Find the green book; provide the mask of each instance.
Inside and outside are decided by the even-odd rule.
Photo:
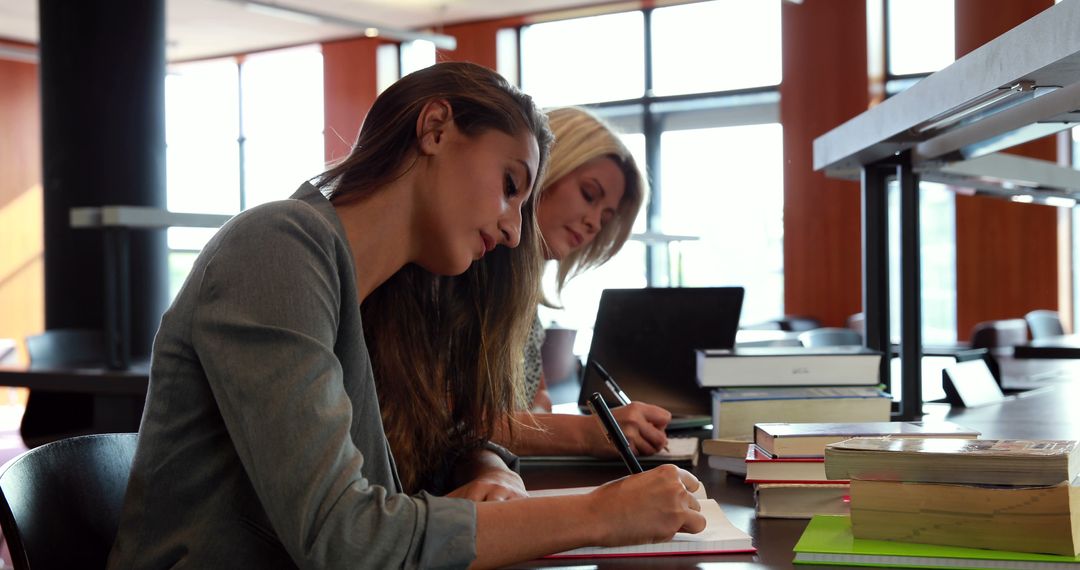
[[[1064,570],[1080,570],[1080,557],[1024,553],[970,548],[873,540],[855,539],[852,534],[850,516],[815,515],[811,520],[794,549],[796,565],[938,569],[960,568],[971,569]]]

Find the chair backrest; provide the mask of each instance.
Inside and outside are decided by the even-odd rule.
[[[1051,310],[1035,310],[1025,314],[1025,319],[1031,334],[1031,339],[1037,339],[1056,336],[1062,336],[1064,332],[1059,313]]]
[[[118,528],[119,518],[137,442],[137,433],[120,433],[82,436],[58,441],[30,450],[7,463],[0,474],[0,526],[7,541],[14,566],[18,570],[43,570],[77,568],[104,568]]]
[[[580,371],[581,363],[579,359],[573,352],[573,347],[576,337],[577,330],[556,327],[546,329],[544,341],[541,348],[542,367],[545,379],[550,387],[568,381],[580,382]]]
[[[1027,343],[1027,323],[1022,319],[1004,319],[979,322],[975,325],[971,337],[971,347],[976,348],[986,348],[990,349],[1015,346]]]
[[[27,352],[31,364],[62,365],[102,365],[106,359],[104,335],[101,330],[81,329],[52,329],[37,335],[26,337]]]
[[[786,315],[777,320],[780,330],[791,332],[798,332],[811,330],[822,327],[818,319],[811,317],[795,315]]]
[[[851,315],[847,318],[846,323],[847,328],[851,329],[857,332],[861,335],[865,335],[866,330],[865,319],[865,315],[862,311]]]
[[[862,335],[852,329],[844,328],[824,327],[803,332],[799,334],[798,338],[804,346],[809,347],[844,346],[848,346],[863,345]]]

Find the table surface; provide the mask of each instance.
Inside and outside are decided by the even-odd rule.
[[[693,471],[706,486],[709,497],[717,500],[733,524],[752,535],[758,550],[756,554],[557,560],[542,560],[514,566],[520,568],[561,567],[618,569],[623,568],[705,569],[710,568],[793,568],[793,548],[806,525],[807,520],[757,519],[754,514],[753,489],[741,479],[710,468],[704,458]],[[925,404],[926,419],[945,419],[981,431],[983,438],[1040,439],[1080,439],[1080,421],[1073,402],[1080,402],[1080,384],[1070,383],[1051,386],[1009,397],[1003,402],[977,408],[951,408],[945,404]],[[590,466],[572,468],[530,465],[523,468],[523,477],[528,488],[553,488],[598,485],[625,474],[625,468]]]
[[[145,362],[140,362],[127,369],[119,370],[102,367],[75,367],[12,365],[0,365],[0,386],[26,387],[37,390],[97,394],[125,394],[146,396],[149,379],[149,365]]]

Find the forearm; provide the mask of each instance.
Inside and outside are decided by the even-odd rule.
[[[592,451],[589,438],[590,430],[599,429],[592,417],[563,414],[515,412],[513,419],[503,423],[495,433],[494,441],[506,447],[519,456],[552,455],[590,455]],[[511,420],[519,423],[514,426],[512,442],[508,424]]]
[[[535,498],[506,502],[489,502],[477,504],[477,556],[472,568],[492,568],[534,559],[542,556],[598,543],[601,535],[599,526],[604,522],[596,520],[595,512],[589,506],[590,498],[586,495]]]
[[[455,465],[451,483],[455,487],[469,483],[486,471],[495,470],[505,470],[509,468],[503,460],[492,451],[485,449],[477,449],[462,456]]]

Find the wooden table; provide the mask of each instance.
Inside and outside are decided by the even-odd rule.
[[[754,515],[753,488],[739,479],[707,467],[707,461],[700,461],[694,472],[706,486],[709,497],[715,499],[735,526],[751,534],[758,550],[756,554],[558,560],[542,560],[514,566],[520,568],[563,567],[612,569],[635,568],[691,569],[792,568],[793,548],[806,525],[807,520],[756,519]],[[1042,439],[1080,439],[1080,411],[1076,410],[1080,397],[1080,383],[1056,385],[1009,397],[1003,402],[979,408],[951,408],[945,404],[925,404],[926,418],[942,418],[981,431],[983,438]],[[553,488],[597,485],[625,475],[625,468],[592,466],[580,467],[561,467],[534,465],[524,467],[523,477],[528,488]]]
[[[53,394],[52,401],[62,397],[68,400],[79,399],[77,406],[90,406],[89,424],[83,432],[88,433],[138,432],[149,382],[149,363],[140,361],[125,371],[101,367],[74,368],[70,367],[11,365],[0,366],[0,386],[26,387],[38,392]],[[20,430],[28,445],[33,446],[55,438],[49,417],[56,404],[35,408],[39,413],[31,413],[29,405]],[[34,420],[28,421],[26,416],[33,416]]]

